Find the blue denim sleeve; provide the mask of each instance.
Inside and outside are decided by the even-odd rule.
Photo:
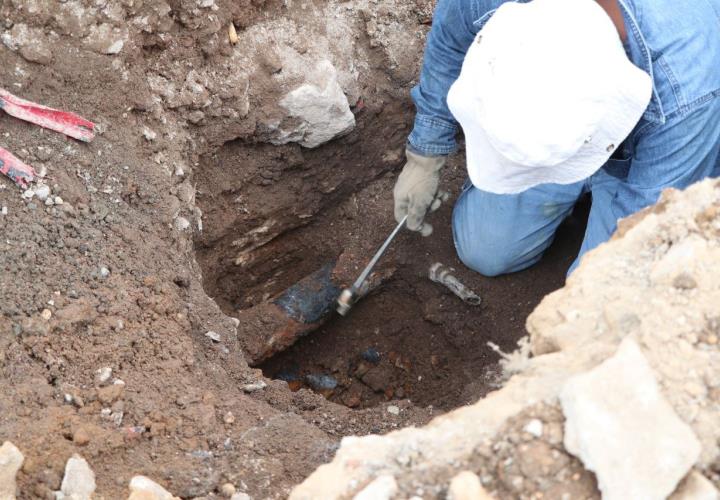
[[[457,124],[448,107],[446,98],[450,87],[459,75],[465,55],[478,30],[473,24],[484,13],[479,0],[439,0],[433,18],[433,24],[427,41],[419,84],[411,90],[411,95],[416,107],[416,115],[413,129],[408,139],[408,148],[417,153],[426,156],[448,155],[456,151],[457,147],[455,139]]]

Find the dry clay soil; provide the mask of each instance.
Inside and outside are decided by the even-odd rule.
[[[232,50],[219,27],[234,21],[239,30],[285,11],[273,2],[221,2],[212,24],[189,2],[170,2],[163,31],[169,36],[131,32],[131,40],[119,55],[101,55],[85,48],[49,9],[31,12],[21,0],[0,2],[0,19],[7,29],[20,22],[54,34],[52,61],[30,63],[17,52],[0,47],[1,86],[25,98],[81,114],[99,124],[99,135],[86,145],[0,114],[0,144],[46,174],[46,181],[65,204],[48,207],[37,199],[27,199],[6,179],[0,180],[0,203],[8,212],[0,217],[0,374],[0,440],[12,440],[27,457],[18,479],[23,498],[50,498],[59,487],[66,459],[77,452],[88,460],[97,477],[99,495],[121,499],[133,474],[148,475],[182,498],[212,495],[227,481],[256,498],[282,497],[318,465],[329,460],[344,435],[388,432],[404,425],[424,423],[440,412],[474,401],[495,387],[497,355],[487,342],[509,351],[524,333],[524,319],[544,294],[561,286],[582,232],[581,216],[568,221],[546,258],[532,270],[503,278],[485,279],[464,268],[455,256],[450,227],[452,201],[431,217],[436,232],[428,239],[402,232],[384,261],[395,273],[381,288],[358,304],[347,318],[333,317],[326,325],[256,369],[246,366],[230,316],[274,295],[349,248],[358,256],[358,270],[392,228],[391,186],[402,164],[402,147],[413,117],[407,80],[384,78],[366,82],[365,104],[354,107],[358,126],[347,136],[312,151],[296,145],[273,146],[257,141],[253,112],[230,139],[209,114],[196,125],[191,105],[168,109],[149,89],[148,76],[162,74],[172,79],[177,65],[220,66]],[[258,224],[270,206],[273,213],[310,211],[308,218],[289,217],[280,235],[256,248],[250,268],[237,268],[229,242]],[[438,261],[454,267],[459,278],[483,297],[483,305],[473,309],[427,278],[428,266]],[[305,374],[330,374],[341,383],[336,390],[321,396],[303,385]],[[456,197],[464,178],[462,158],[454,157],[442,179]],[[154,2],[118,4],[128,22],[154,11]],[[367,348],[376,349],[381,361],[357,371]],[[417,26],[426,24],[430,3],[417,2]],[[97,382],[97,369],[113,368],[109,382]],[[265,375],[268,386],[259,390],[246,389]],[[176,225],[179,214],[192,223],[188,229]],[[262,91],[250,103],[262,110]],[[205,336],[208,330],[219,334],[219,343]],[[388,404],[400,408],[399,416],[386,411]]]

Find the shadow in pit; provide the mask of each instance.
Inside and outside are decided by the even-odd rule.
[[[589,199],[584,199],[559,229],[554,243],[540,263],[527,271],[492,279],[484,278],[461,266],[454,255],[449,229],[439,225],[439,234],[431,239],[418,239],[406,234],[398,245],[404,248],[404,254],[428,254],[442,259],[455,267],[459,278],[469,286],[481,292],[485,302],[479,307],[469,306],[440,286],[426,278],[429,260],[400,258],[396,272],[382,287],[354,306],[348,317],[341,317],[332,312],[328,320],[315,331],[258,365],[267,377],[285,381],[291,390],[310,389],[322,394],[330,400],[354,408],[367,408],[393,399],[408,399],[418,406],[432,406],[445,410],[473,402],[499,386],[498,356],[486,343],[492,342],[508,352],[525,333],[524,324],[526,317],[545,295],[563,285],[566,270],[573,261],[581,243],[589,210]],[[443,218],[450,218],[446,208]]]

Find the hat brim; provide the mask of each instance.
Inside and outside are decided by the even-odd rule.
[[[570,184],[586,179],[605,164],[615,149],[626,139],[640,119],[650,101],[652,90],[652,81],[649,75],[632,64],[628,58],[618,60],[615,68],[618,86],[614,101],[607,102],[604,115],[597,127],[596,133],[587,140],[572,157],[561,163],[547,167],[522,165],[509,160],[495,149],[478,119],[478,112],[462,105],[463,97],[472,88],[462,89],[467,85],[482,85],[482,82],[462,82],[462,75],[453,85],[447,98],[451,110],[462,127],[465,136],[468,173],[472,184],[479,189],[498,194],[513,194],[522,192],[541,184]]]

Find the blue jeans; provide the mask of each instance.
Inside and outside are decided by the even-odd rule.
[[[609,239],[616,228],[617,220],[630,215],[655,202],[665,187],[683,188],[703,178],[720,176],[720,97],[716,97],[687,114],[678,114],[661,125],[632,133],[636,143],[632,158],[612,160],[587,180],[567,185],[543,184],[517,195],[499,195],[481,191],[467,182],[455,206],[453,214],[453,235],[459,257],[468,267],[489,277],[522,270],[536,263],[551,244],[558,226],[571,212],[578,198],[584,193],[591,192],[592,206],[580,254],[571,267],[568,274],[576,267],[583,254]]]

